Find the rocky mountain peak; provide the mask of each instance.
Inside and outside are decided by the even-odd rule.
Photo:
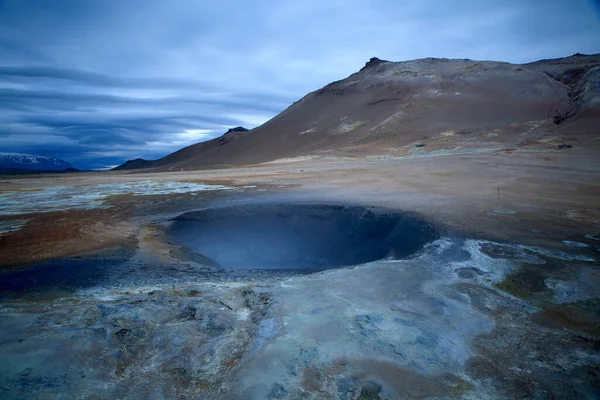
[[[229,130],[225,133],[227,134],[233,132],[245,132],[249,130],[241,126],[238,126],[238,127],[227,129]]]
[[[376,57],[372,57],[365,65],[361,70],[362,71],[366,69],[367,69],[378,66],[378,65],[389,62],[390,61],[382,60]]]
[[[66,161],[53,157],[14,153],[0,153],[0,169],[35,171],[62,171],[66,169],[72,169],[73,167]]]

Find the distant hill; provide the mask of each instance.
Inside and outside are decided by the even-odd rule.
[[[200,169],[247,165],[282,159],[307,156],[324,157],[350,156],[355,157],[377,156],[381,154],[411,154],[411,145],[429,151],[462,148],[518,148],[535,144],[557,146],[567,137],[579,146],[599,146],[594,138],[600,131],[600,55],[575,55],[561,59],[543,60],[527,64],[513,64],[504,62],[430,58],[402,62],[392,62],[373,58],[359,71],[342,80],[334,82],[307,95],[264,124],[252,130],[231,130],[221,137],[184,148],[161,159],[147,163],[130,162],[129,166],[162,170]]]
[[[76,171],[67,161],[52,157],[13,153],[0,153],[0,173],[40,172],[71,172]]]
[[[123,164],[112,169],[113,170],[125,170],[134,169],[149,168],[153,165],[153,161],[140,158],[138,158],[133,160],[129,160]]]
[[[192,145],[170,154],[158,160],[146,160],[141,158],[130,160],[123,164],[113,169],[114,171],[147,168],[155,168],[166,167],[173,170],[179,168],[179,160],[186,160],[193,157],[197,154],[207,154],[213,149],[218,148],[234,141],[242,134],[250,131],[243,127],[239,126],[234,128],[229,129],[226,133],[219,137],[209,141]],[[226,165],[218,165],[217,167]]]

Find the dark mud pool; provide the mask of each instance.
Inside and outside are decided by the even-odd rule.
[[[419,217],[383,209],[354,206],[322,205],[269,204],[219,208],[186,213],[176,218],[166,230],[167,239],[177,247],[183,245],[190,260],[167,263],[136,256],[136,249],[119,247],[80,257],[69,257],[0,273],[0,298],[43,297],[63,296],[81,289],[214,280],[255,280],[276,279],[333,268],[361,264],[375,260],[407,258],[419,252],[425,244],[434,240],[438,236],[433,226]]]
[[[219,208],[187,213],[175,219],[169,230],[169,235],[175,243],[186,247],[210,265],[225,269],[283,269],[316,271],[343,266],[360,264],[385,258],[400,259],[413,255],[437,237],[435,231],[429,223],[415,216],[383,209],[333,205],[269,204]]]

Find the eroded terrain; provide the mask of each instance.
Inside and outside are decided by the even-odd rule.
[[[538,156],[493,151],[486,153],[369,159],[286,160],[254,167],[208,171],[112,175],[118,191],[91,196],[108,177],[99,174],[9,179],[0,186],[3,196],[17,198],[22,190],[49,193],[77,187],[58,198],[49,196],[60,207],[30,214],[26,208],[0,216],[2,266],[0,324],[0,392],[2,398],[327,398],[360,399],[433,398],[598,398],[600,394],[600,271],[598,267],[598,167],[592,153],[545,152]],[[139,193],[135,189],[151,181],[165,181],[160,187],[192,188],[171,193]],[[381,215],[411,216],[424,223],[413,225],[402,217],[391,221]],[[87,194],[89,202],[71,203],[74,195]],[[389,239],[398,231],[400,241]],[[330,210],[343,210],[337,217]]]

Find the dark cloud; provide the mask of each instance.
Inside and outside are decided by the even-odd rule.
[[[92,92],[72,93],[57,90],[32,90],[10,89],[0,89],[0,102],[24,107],[28,105],[33,107],[39,104],[50,109],[56,107],[61,110],[66,103],[70,107],[76,106],[80,108],[90,106],[133,105],[157,107],[164,107],[175,106],[179,109],[200,106],[210,106],[230,110],[248,110],[263,111],[270,114],[279,111],[295,99],[285,96],[267,96],[246,95],[230,96],[184,97],[141,98],[121,96],[106,94],[97,94]]]
[[[27,82],[36,78],[41,80],[48,79],[71,81],[91,86],[103,87],[130,88],[148,88],[153,89],[176,88],[188,88],[192,87],[197,90],[216,90],[217,87],[205,82],[195,82],[191,80],[168,78],[139,78],[117,77],[93,72],[70,69],[46,67],[0,66],[0,79]]]
[[[394,0],[308,0],[258,1],[222,0],[218,2],[145,0],[0,0],[0,150],[59,156],[83,168],[99,168],[137,157],[156,158],[185,146],[220,135],[231,126],[242,125],[251,128],[269,119],[306,93],[357,71],[372,56],[395,60],[435,56],[523,62],[572,54],[600,52],[600,20],[593,2],[582,0],[515,1],[469,0],[450,2],[439,0],[400,1]]]

